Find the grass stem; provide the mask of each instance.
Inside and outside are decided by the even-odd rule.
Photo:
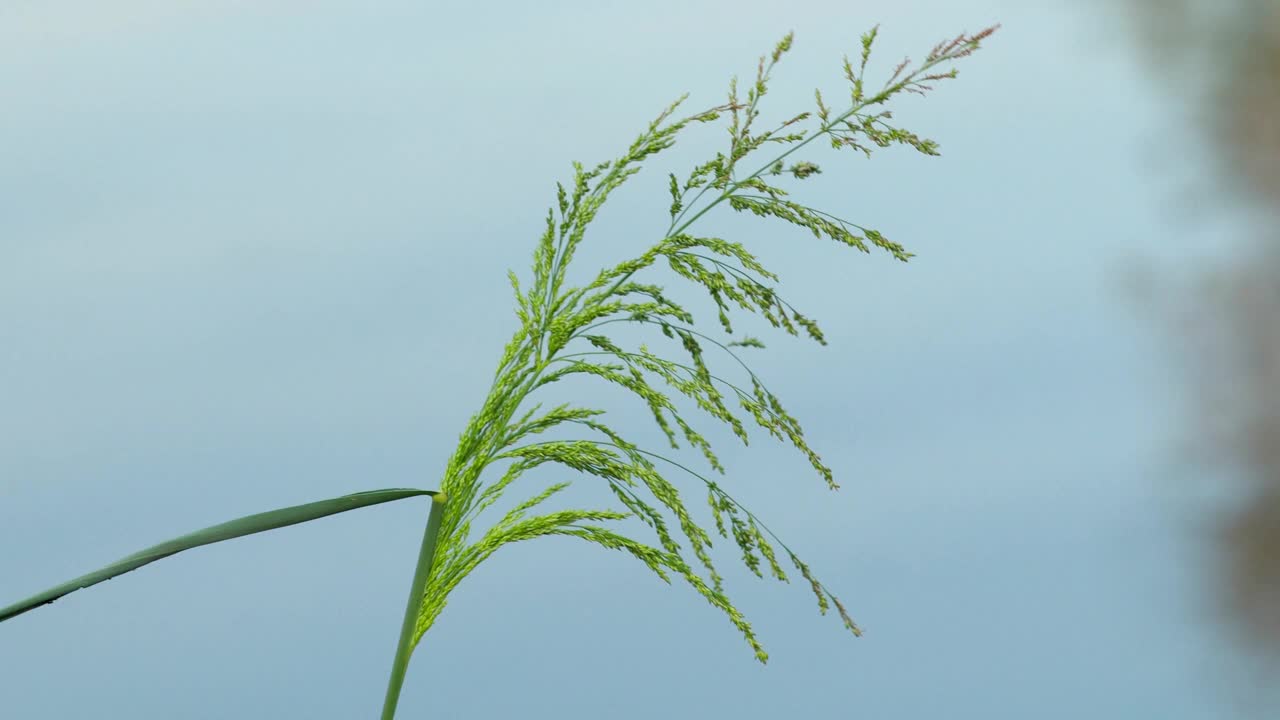
[[[433,496],[429,515],[411,588],[381,716],[381,720],[393,720],[412,650],[411,644],[422,604],[426,584],[432,568],[446,497],[443,492]]]

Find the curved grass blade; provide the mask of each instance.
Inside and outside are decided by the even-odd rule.
[[[0,609],[0,623],[42,605],[51,603],[70,593],[102,582],[182,551],[197,547],[313,520],[351,510],[412,497],[438,494],[434,491],[406,488],[394,488],[361,492],[334,498],[251,515],[202,529],[156,545],[128,556],[96,571],[81,576],[16,603]]]

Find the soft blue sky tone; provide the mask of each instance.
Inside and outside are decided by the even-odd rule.
[[[729,591],[772,655],[761,667],[731,625],[685,585],[665,586],[637,561],[570,539],[507,546],[462,583],[414,658],[401,705],[402,718],[877,718],[1198,719],[1222,717],[1235,669],[1202,591],[1212,569],[1196,543],[1206,518],[1169,470],[1178,399],[1145,319],[1123,301],[1119,271],[1136,256],[1186,263],[1226,246],[1231,226],[1177,226],[1167,205],[1197,168],[1157,160],[1188,139],[1167,96],[1150,88],[1114,17],[1091,5],[1017,2],[577,2],[452,5],[406,2],[18,2],[0,9],[0,605],[175,535],[252,512],[379,487],[434,487],[459,434],[478,407],[516,322],[506,269],[524,278],[558,180],[569,183],[574,158],[590,165],[618,156],[665,106],[687,90],[684,115],[721,103],[733,73],[745,89],[758,57],[794,28],[796,44],[775,71],[759,123],[768,127],[811,107],[815,86],[834,105],[847,94],[839,63],[865,29],[883,23],[872,76],[881,78],[905,53],[920,59],[936,41],[1000,21],[1005,27],[929,97],[903,96],[892,105],[897,122],[941,143],[941,159],[894,147],[868,159],[813,143],[795,157],[819,163],[824,173],[794,186],[802,200],[883,232],[919,255],[906,266],[879,252],[867,256],[771,220],[713,211],[694,229],[746,243],[782,279],[781,294],[824,327],[828,348],[739,315],[738,325],[770,346],[753,360],[844,487],[831,494],[797,451],[757,431],[749,448],[691,408],[730,473],[724,484],[807,561],[868,632],[858,641],[817,611],[807,587],[754,579],[725,541],[715,549]],[[379,709],[427,505],[413,499],[187,553],[63,599],[0,626],[0,716],[18,718],[371,718]],[[569,269],[573,284],[650,246],[666,226],[666,181],[728,146],[724,123],[696,126],[612,196]],[[544,400],[608,408],[613,425],[655,450],[662,436],[634,400],[582,381],[554,386]],[[648,274],[698,315],[703,332],[720,331],[708,300],[666,270]],[[582,477],[560,506],[610,505],[611,496]],[[700,518],[710,523],[696,478],[671,472]],[[547,468],[521,480],[528,495],[564,474]],[[661,335],[631,331],[616,337],[658,345]]]

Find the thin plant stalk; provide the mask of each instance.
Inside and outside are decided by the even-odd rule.
[[[426,526],[403,620],[402,627],[391,671],[381,716],[382,720],[393,720],[412,651],[414,633],[426,585],[432,569],[440,527],[447,496],[442,493],[433,496]]]

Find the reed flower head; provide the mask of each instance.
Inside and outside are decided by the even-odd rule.
[[[932,82],[956,77],[957,71],[931,72],[938,66],[971,54],[994,28],[937,44],[919,67],[909,71],[905,60],[876,92],[868,91],[864,74],[878,28],[863,35],[858,69],[845,58],[844,72],[851,85],[849,109],[835,116],[815,90],[819,124],[813,131],[781,132],[812,115],[802,111],[773,130],[751,133],[772,69],[792,45],[790,32],[759,63],[755,79],[742,100],[732,79],[727,103],[668,123],[685,94],[661,112],[620,158],[587,169],[577,161],[569,188],[557,183],[557,201],[534,253],[531,286],[525,291],[515,273],[509,271],[519,324],[500,361],[490,393],[468,425],[446,469],[441,490],[448,496],[412,640],[415,646],[440,615],[453,588],[480,563],[505,544],[546,536],[572,536],[632,555],[668,583],[677,574],[737,626],[761,663],[768,659],[751,626],[726,595],[710,555],[711,534],[693,518],[680,492],[653,461],[682,470],[702,482],[717,534],[737,544],[744,564],[760,578],[762,559],[775,579],[790,581],[779,560],[779,550],[810,586],[824,615],[833,604],[848,631],[862,634],[837,597],[815,578],[809,567],[718,482],[666,457],[638,447],[599,418],[605,411],[562,404],[543,412],[541,402],[515,417],[544,387],[572,375],[588,375],[626,389],[643,401],[674,450],[679,448],[673,422],[686,442],[700,451],[714,472],[726,473],[707,441],[679,414],[662,387],[680,393],[748,444],[744,423],[728,406],[734,403],[768,433],[797,447],[831,490],[838,488],[831,471],[805,442],[802,427],[734,349],[765,347],[756,337],[723,342],[694,329],[694,317],[658,287],[631,278],[659,261],[706,291],[717,305],[720,325],[731,336],[730,306],[762,314],[773,326],[797,336],[797,326],[818,343],[826,344],[818,324],[789,304],[768,281],[778,280],[740,243],[690,232],[695,222],[717,205],[785,221],[868,253],[872,244],[905,262],[912,254],[884,235],[796,201],[764,176],[804,180],[821,172],[812,161],[783,162],[817,137],[827,136],[833,148],[852,148],[870,156],[873,148],[905,143],[927,155],[937,155],[938,143],[889,124],[889,110],[875,110],[900,92],[924,93]],[[603,270],[586,287],[565,287],[565,272],[590,223],[613,191],[638,171],[643,160],[674,145],[676,134],[689,124],[713,122],[730,112],[729,148],[692,170],[685,180],[669,175],[671,225],[654,246],[635,257]],[[560,481],[525,499],[473,540],[473,524],[525,471],[550,462],[601,479],[626,510],[563,510],[530,516],[531,511],[570,484]],[[682,363],[665,357],[644,344],[626,350],[601,331],[614,322],[653,326],[688,355]],[[747,387],[711,373],[704,356],[704,343],[746,369]],[[647,544],[607,528],[605,523],[633,516],[652,527],[658,545]],[[739,180],[738,164],[770,142],[791,147]],[[533,436],[565,424],[591,431],[582,440],[536,441]],[[707,579],[687,560],[660,505],[673,517]],[[481,476],[497,461],[511,461],[504,474],[487,482]],[[716,194],[699,207],[707,191]]]

